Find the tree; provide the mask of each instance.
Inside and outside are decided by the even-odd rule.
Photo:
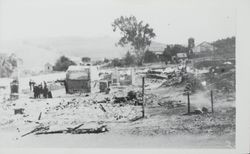
[[[211,44],[215,47],[215,51],[217,55],[219,55],[230,58],[235,57],[235,39],[236,41],[235,37],[228,37],[230,38],[221,39],[214,42]]]
[[[109,61],[109,59],[105,58],[104,59],[104,63],[108,63]]]
[[[174,54],[176,57],[177,53],[187,53],[188,52],[188,48],[187,48],[184,46],[177,44],[175,45],[171,48],[171,53],[172,57]]]
[[[90,62],[91,60],[91,58],[87,57],[82,57],[81,61],[84,62]]]
[[[112,60],[112,66],[117,67],[123,67],[124,65],[124,63],[122,59],[120,59],[116,58]]]
[[[167,45],[166,49],[165,47],[162,57],[164,58],[162,59],[166,64],[168,61],[172,61],[171,49],[169,45]]]
[[[0,57],[0,77],[11,77],[14,73],[17,67],[17,62],[20,61],[22,62],[22,60],[18,58],[17,57],[15,54],[11,54],[10,56],[2,55]]]
[[[135,57],[132,55],[131,55],[129,51],[128,51],[125,56],[124,59],[125,64],[126,66],[130,66],[134,64],[135,64]]]
[[[66,71],[70,65],[76,65],[76,63],[71,60],[67,57],[63,56],[61,56],[56,62],[53,68],[54,71]]]
[[[158,60],[157,55],[154,53],[148,50],[145,52],[144,58],[144,62],[147,63],[157,62]]]
[[[172,46],[167,45],[167,46],[164,50],[162,57],[162,60],[166,62],[170,61],[173,62],[173,57],[176,57],[177,55],[177,53],[188,53],[188,48],[184,46],[177,44],[176,44]]]
[[[147,47],[148,46],[151,44],[151,39],[155,37],[156,35],[153,31],[153,29],[149,27],[149,24],[143,24],[143,21],[137,21],[136,17],[135,16],[125,17],[121,16],[120,18],[115,19],[113,23],[112,22],[113,31],[119,30],[122,36],[117,44],[123,47],[126,45],[129,45],[133,50],[136,56],[138,65],[142,65],[143,64],[144,54]]]

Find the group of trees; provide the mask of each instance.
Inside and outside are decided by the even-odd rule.
[[[167,47],[165,49],[161,58],[161,61],[167,62],[171,62],[171,63],[173,62],[173,58],[171,57],[177,56],[177,53],[186,53],[188,54],[189,49],[187,49],[189,48],[182,45],[176,44],[172,46],[167,45]]]
[[[162,54],[162,55],[157,56],[153,51],[146,50],[142,58],[144,63],[152,63],[161,61],[167,64],[168,62],[173,63],[175,63],[174,58],[172,58],[177,56],[177,53],[184,53],[182,52],[188,53],[188,47],[183,46],[178,44],[175,45],[171,46],[167,45]],[[138,65],[136,55],[135,55],[128,51],[123,58],[120,59],[116,58],[112,60],[111,61],[110,66],[116,67],[120,67],[133,66]]]
[[[116,64],[122,65],[122,60],[124,63],[124,65],[134,65],[132,64],[142,65],[144,62],[147,63],[155,62],[160,61],[165,61],[163,62],[171,61],[172,63],[172,57],[177,55],[176,54],[180,52],[184,52],[188,53],[188,48],[178,44],[173,46],[174,47],[167,46],[160,58],[159,56],[158,58],[154,52],[146,50],[149,45],[150,47],[151,41],[156,35],[154,32],[153,28],[150,28],[149,24],[143,24],[143,21],[138,21],[135,16],[126,17],[122,16],[119,18],[115,19],[112,25],[114,29],[113,29],[115,33],[115,31],[119,30],[122,36],[117,44],[123,47],[125,46],[129,46],[134,54],[133,56],[129,51],[125,56],[125,58],[120,61],[119,63],[117,58],[114,62]],[[190,44],[194,43],[194,39],[190,39]]]
[[[145,23],[142,21],[138,21],[135,16],[131,16],[127,17],[121,16],[113,21],[112,26],[114,32],[119,31],[121,35],[120,39],[116,45],[123,47],[129,47],[129,50],[122,59],[115,58],[111,60],[105,59],[102,63],[109,63],[110,66],[120,67],[137,65],[139,66],[145,63],[150,63],[160,61],[167,63],[168,62],[173,62],[173,57],[177,57],[177,53],[185,53],[189,56],[190,49],[194,47],[194,39],[189,37],[188,43],[188,47],[183,46],[178,44],[171,46],[167,46],[159,58],[154,52],[147,50],[151,43],[151,41],[156,35],[154,32],[153,28],[150,27],[149,24]],[[220,52],[230,52],[235,53],[235,37],[215,41],[213,44]],[[68,66],[76,64],[68,58],[62,55],[57,61],[54,67],[54,71],[63,71],[67,70]],[[89,62],[91,58],[83,57],[82,60],[84,62]]]
[[[61,56],[56,62],[54,66],[53,65],[53,70],[56,71],[66,71],[70,65],[76,65],[76,63],[68,58],[69,57],[63,56]]]
[[[82,62],[87,63],[91,62],[91,58],[87,57],[82,57],[81,60]]]
[[[172,48],[168,47],[165,50],[161,58],[157,57],[154,52],[146,50],[149,45],[150,47],[151,41],[156,35],[154,32],[153,28],[150,27],[148,23],[144,23],[143,21],[138,21],[135,16],[131,16],[127,17],[121,16],[113,21],[112,25],[113,29],[114,32],[119,31],[122,36],[116,45],[123,47],[127,46],[128,47],[130,48],[130,52],[129,50],[122,59],[120,59],[116,58],[111,60],[106,59],[105,58],[104,63],[108,63],[109,61],[109,65],[117,67],[130,66],[137,65],[141,66],[144,62],[146,63],[150,63],[160,61],[158,60],[165,61],[169,61],[173,55],[176,55],[177,51],[182,51],[186,50],[185,48],[180,45],[177,45]],[[61,56],[57,61],[54,67],[55,72],[56,71],[63,71],[67,70],[68,66],[76,64],[68,58],[64,56]],[[82,57],[82,61],[86,62],[90,61],[90,58],[86,57]]]
[[[151,51],[147,50],[145,53],[144,58],[144,62],[147,63],[151,63],[159,61],[159,59],[155,53]]]
[[[228,37],[230,38],[221,39],[214,42],[211,44],[214,45],[216,48],[216,54],[221,55],[225,57],[226,56],[235,57],[235,37]]]
[[[135,55],[128,51],[123,58],[119,59],[120,58],[115,58],[111,60],[111,62],[109,66],[116,67],[123,67],[134,66],[138,65],[137,60],[137,59],[136,55]],[[155,53],[147,50],[142,58],[143,58],[144,63],[151,63],[159,61],[159,60],[156,54],[153,54]]]
[[[54,66],[53,65],[53,70],[56,71],[66,71],[70,65],[76,65],[76,63],[68,58],[69,57],[63,56],[61,56],[56,62]],[[83,63],[87,63],[91,62],[91,58],[87,57],[82,57],[81,60]]]
[[[157,56],[153,51],[146,50],[142,58],[144,63],[152,63],[162,61],[160,62],[169,63],[167,62],[173,63],[175,62],[173,57],[178,55],[176,54],[179,53],[184,53],[182,52],[188,53],[188,48],[178,44],[171,46],[167,45],[167,46],[163,52],[162,55]],[[117,58],[111,60],[111,62],[109,66],[116,67],[120,67],[133,66],[138,65],[136,55],[135,55],[128,51],[123,58],[119,59]]]
[[[119,59],[120,58],[116,58],[109,60],[105,58],[104,61],[104,63],[110,62],[108,66],[113,67],[119,67],[132,66],[136,65],[136,56],[132,54],[128,51],[123,58]]]

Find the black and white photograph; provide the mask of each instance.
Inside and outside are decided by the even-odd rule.
[[[236,6],[232,3],[225,1],[214,2],[189,0],[185,1],[140,0],[5,0],[0,0],[0,139],[0,148],[85,148],[166,149],[236,149],[237,122],[236,111],[240,102],[236,101],[236,66],[238,59],[236,61],[238,15]]]

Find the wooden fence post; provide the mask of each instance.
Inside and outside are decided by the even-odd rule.
[[[142,77],[142,115],[143,119],[145,115],[144,102],[144,89],[145,81],[145,77]]]
[[[212,114],[214,112],[213,107],[213,92],[212,89],[210,95],[211,93],[211,108]]]
[[[188,114],[190,114],[190,96],[189,92],[187,92],[187,96],[188,106]]]

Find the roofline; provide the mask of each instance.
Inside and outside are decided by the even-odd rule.
[[[212,44],[206,41],[204,41],[202,42],[195,46],[195,47],[198,46],[199,46],[204,43],[207,43],[213,46]]]

